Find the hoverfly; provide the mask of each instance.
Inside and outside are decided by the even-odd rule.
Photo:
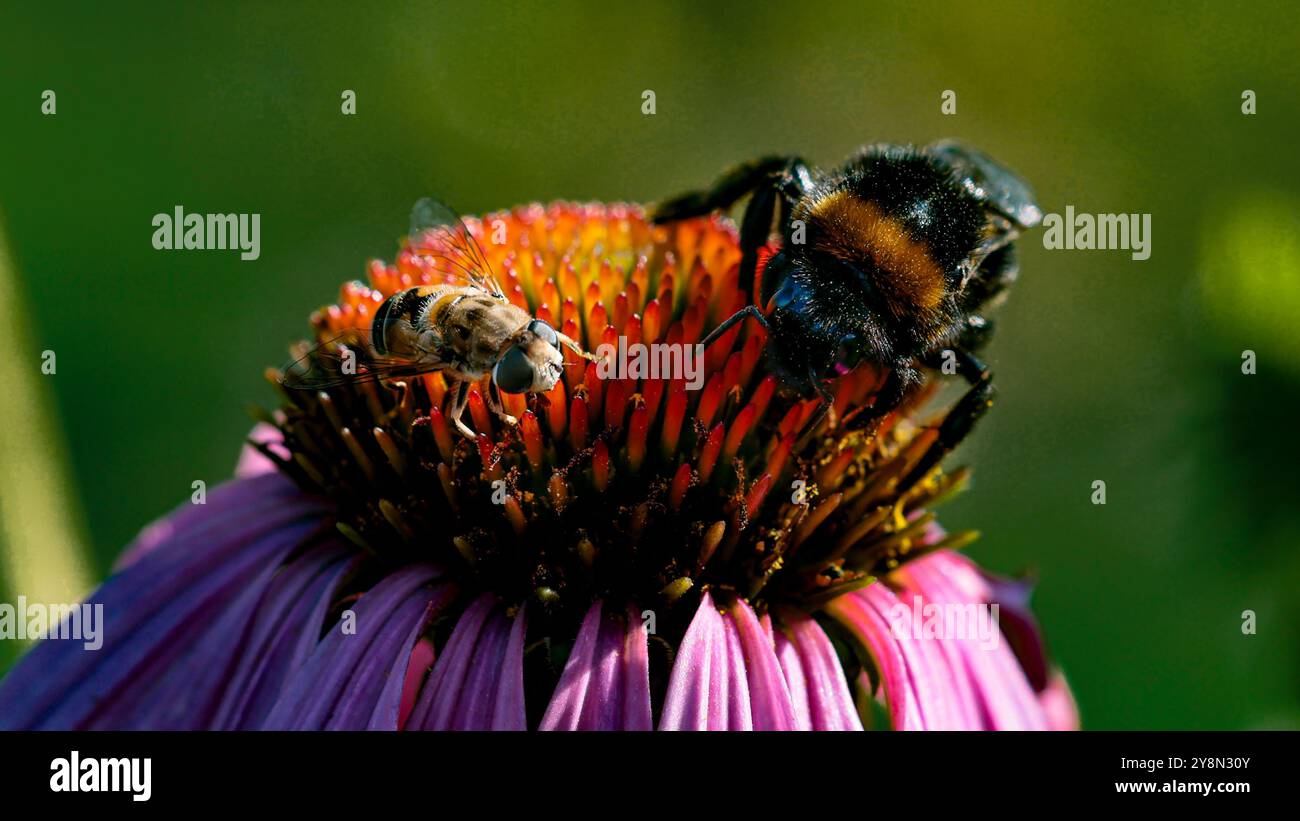
[[[487,399],[490,409],[509,425],[518,421],[505,411],[499,393],[546,393],[558,382],[564,366],[564,346],[587,360],[594,358],[571,339],[507,300],[479,244],[453,209],[438,200],[424,197],[412,209],[409,242],[413,253],[429,257],[448,273],[446,282],[410,287],[387,298],[375,312],[368,336],[352,330],[325,342],[282,370],[282,384],[289,389],[313,390],[367,380],[394,380],[440,371],[449,382],[451,402],[445,413],[460,433],[473,441],[475,434],[462,420],[471,385],[491,375]],[[365,357],[358,363],[358,347]]]

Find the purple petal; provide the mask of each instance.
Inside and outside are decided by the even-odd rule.
[[[925,729],[978,729],[979,725],[973,716],[964,721],[959,707],[961,700],[958,690],[963,682],[962,676],[951,669],[935,640],[893,629],[894,619],[904,613],[910,622],[914,608],[922,605],[910,598],[902,601],[882,585],[876,584],[859,592],[891,626],[890,636],[901,653],[904,660],[905,670],[916,696]]]
[[[950,700],[944,705],[951,709],[945,713],[946,719],[942,719],[931,711],[927,716],[927,729],[984,729],[986,722],[981,700],[965,670],[964,650],[959,639],[931,639],[914,637],[906,641],[919,647],[931,660],[931,668],[948,686]],[[905,592],[900,597],[900,603],[907,607],[906,618],[923,621],[926,598]]]
[[[355,724],[346,717],[354,712],[358,719],[369,704],[373,704],[366,728],[374,730],[397,730],[406,681],[406,674],[415,646],[435,616],[454,600],[456,591],[452,585],[441,585],[436,590],[435,598],[426,602],[423,614],[413,622],[408,635],[398,644],[371,650],[365,663],[358,667],[328,729],[349,729]],[[382,688],[377,699],[372,698],[371,691],[382,683]],[[396,656],[387,660],[393,649],[398,651]]]
[[[723,703],[727,723],[716,729],[748,731],[754,729],[748,682],[745,675],[742,645],[734,620],[723,614],[724,643],[714,646],[711,656],[714,664],[713,676],[727,682],[727,696]],[[720,659],[717,652],[721,648],[722,653]]]
[[[596,601],[586,614],[560,680],[539,727],[544,730],[649,730],[653,728],[649,686],[648,637],[644,623],[630,607],[624,616],[602,616],[602,602]]]
[[[370,723],[389,677],[402,677],[416,639],[432,609],[443,602],[442,584],[430,589],[427,584],[443,575],[441,569],[431,565],[410,565],[382,579],[358,601],[353,609],[355,620],[340,620],[322,640],[302,667],[289,679],[263,725],[267,729],[363,729]],[[397,723],[394,707],[393,727]],[[356,632],[343,632],[353,627]]]
[[[527,730],[526,707],[523,666],[524,647],[526,638],[526,624],[522,607],[515,617],[502,666],[502,672],[492,714],[491,728],[502,730]]]
[[[354,555],[331,561],[313,550],[282,568],[261,606],[253,632],[248,640],[212,722],[212,727],[218,729],[254,729],[260,727],[278,699],[284,682],[302,666],[315,648],[324,629],[328,615],[346,580],[355,574],[360,558]]]
[[[826,611],[841,621],[869,652],[881,677],[881,686],[895,729],[1042,729],[1077,721],[1067,689],[1039,699],[1009,641],[999,641],[1003,633],[982,637],[971,631],[952,636],[915,635],[915,623],[924,623],[921,609],[930,604],[982,607],[994,601],[999,589],[973,563],[946,550],[912,561],[892,578],[901,588],[898,594],[881,582],[839,598],[829,604]],[[1028,617],[1020,591],[1003,588],[1001,594],[1019,617]],[[894,630],[897,619],[912,621]]]
[[[138,685],[124,691],[89,725],[91,729],[124,726],[134,729],[202,729],[210,726],[223,698],[234,696],[234,668],[249,651],[262,603],[274,583],[290,573],[275,562],[268,562],[254,580],[229,600],[218,605],[221,609],[201,631],[184,645],[177,658],[159,656],[149,670],[136,676]],[[310,550],[294,564],[309,563],[313,570],[341,560],[352,551],[336,539],[327,544]]]
[[[526,624],[522,608],[512,620],[507,617],[494,596],[485,593],[462,614],[446,646],[435,663],[406,724],[406,730],[451,730],[527,729],[523,682],[523,648]]]
[[[1035,691],[1041,691],[1048,686],[1049,671],[1045,646],[1040,629],[1029,605],[1033,585],[1025,581],[998,576],[984,571],[962,555],[948,552],[941,552],[930,558],[933,564],[942,566],[953,584],[966,595],[999,605],[999,624]]]
[[[778,660],[785,676],[795,714],[795,728],[799,730],[813,730],[813,725],[810,700],[808,693],[809,685],[797,649],[785,635],[778,633],[774,640]]]
[[[413,649],[404,679],[399,708],[398,729],[404,729],[413,710],[422,685],[429,673],[436,658],[436,652],[432,641],[428,638],[421,638]]]
[[[210,544],[223,540],[222,532],[247,521],[256,521],[258,517],[275,512],[277,508],[291,501],[313,505],[325,516],[328,509],[323,501],[304,493],[287,477],[277,472],[225,482],[209,490],[204,505],[185,503],[143,529],[135,541],[124,550],[115,563],[114,571],[124,570],[145,555],[164,545],[183,542],[190,551],[207,549]]]
[[[196,524],[160,542],[134,564],[107,580],[87,601],[103,606],[103,647],[96,651],[84,650],[81,642],[43,641],[31,650],[0,686],[0,703],[6,704],[0,727],[77,728],[93,720],[98,726],[126,726],[120,721],[135,711],[128,705],[125,716],[113,712],[112,705],[120,699],[129,703],[132,689],[149,685],[148,674],[158,675],[204,632],[235,596],[269,567],[273,567],[322,527],[319,501],[278,493],[280,479],[269,477],[236,483],[243,509],[219,508]]]
[[[485,594],[477,599],[461,614],[450,638],[440,652],[407,723],[407,729],[421,729],[449,725],[455,710],[455,701],[473,660],[479,633],[497,603],[493,598]]]

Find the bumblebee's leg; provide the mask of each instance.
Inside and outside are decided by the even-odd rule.
[[[776,214],[778,197],[775,185],[763,185],[756,190],[746,206],[742,219],[739,232],[739,244],[742,253],[739,270],[739,276],[743,288],[755,281],[758,252],[768,241]],[[758,294],[751,294],[752,301],[759,302],[762,297]]]
[[[742,321],[747,317],[753,317],[766,330],[770,330],[770,326],[766,318],[760,310],[754,305],[748,305],[739,310],[707,335],[701,344],[706,349],[714,342],[738,323]]]
[[[911,365],[905,363],[891,367],[883,385],[876,395],[872,405],[859,411],[848,423],[849,429],[854,430],[860,429],[875,421],[882,419],[901,405],[913,387],[921,383],[922,373]]]
[[[753,276],[759,249],[766,244],[777,214],[777,206],[781,204],[782,227],[789,216],[792,203],[801,197],[812,182],[811,175],[805,162],[797,156],[769,156],[742,164],[728,171],[709,190],[689,193],[659,204],[654,213],[653,222],[660,223],[705,215],[716,210],[726,210],[745,195],[753,194],[742,219],[740,231],[741,267],[742,280]]]
[[[793,205],[812,183],[807,166],[798,157],[791,157],[781,170],[770,175],[768,183],[757,188],[746,207],[739,232],[739,239],[742,256],[739,268],[742,282],[749,282],[756,273],[758,251],[767,244],[779,211],[781,232],[786,234]],[[774,288],[775,271],[765,271],[759,293],[750,295],[759,303],[765,300],[766,292]]]
[[[1015,244],[1008,244],[985,257],[967,284],[960,298],[962,305],[968,312],[995,305],[998,299],[1017,278],[1019,268],[1016,248]]]
[[[506,412],[501,399],[499,390],[495,382],[489,380],[488,401],[489,408],[503,421],[507,424],[513,426],[518,424],[518,419]]]
[[[992,375],[987,365],[970,351],[964,348],[956,350],[957,358],[958,373],[973,385],[991,382]]]
[[[991,338],[994,327],[993,321],[981,315],[973,314],[967,316],[966,326],[959,336],[957,342],[957,347],[963,351],[970,352],[981,350]]]
[[[463,423],[462,416],[468,401],[469,389],[469,381],[465,380],[459,382],[456,387],[456,392],[451,403],[448,408],[447,415],[449,419],[460,433],[471,441],[478,441],[475,432]]]
[[[956,372],[972,386],[952,408],[941,423],[938,437],[899,485],[905,487],[919,480],[960,443],[991,406],[995,391],[992,381],[992,375],[987,365],[967,349],[964,345],[981,343],[988,329],[985,322],[968,323],[968,328],[959,338],[959,344],[949,349],[956,358]],[[945,351],[939,351],[926,358],[926,364],[931,367],[938,367]]]
[[[954,357],[955,372],[972,385],[991,380],[991,372],[985,363],[968,350],[967,345],[972,342],[981,344],[984,340],[975,331],[981,331],[985,329],[977,325],[967,329],[972,335],[969,339],[965,333],[959,343],[949,348],[939,350],[926,357],[925,362],[927,366],[942,371],[947,353]]]
[[[802,450],[822,422],[830,412],[834,403],[834,395],[816,375],[814,371],[810,369],[808,377],[811,383],[822,400],[819,406],[805,425],[802,432],[796,441],[796,452]]]
[[[977,381],[949,412],[940,425],[938,437],[904,479],[900,482],[899,487],[906,488],[920,480],[967,436],[977,421],[991,408],[996,391],[990,379],[986,376]]]
[[[716,210],[727,210],[738,200],[762,186],[770,177],[795,163],[803,164],[798,158],[786,156],[768,156],[740,164],[728,170],[707,190],[689,192],[661,203],[656,207],[652,215],[652,221],[656,223],[669,222],[706,215]]]

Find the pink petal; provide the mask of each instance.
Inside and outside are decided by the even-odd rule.
[[[857,591],[835,598],[825,608],[827,612],[841,622],[869,653],[880,676],[879,686],[883,694],[893,727],[902,730],[926,729],[926,721],[903,654],[893,636],[889,623],[865,595],[865,591]],[[892,593],[877,583],[866,589],[882,588],[892,598]]]
[[[862,730],[862,724],[845,675],[835,650],[826,634],[813,618],[793,609],[781,613],[781,628],[775,635],[776,653],[786,678],[796,715],[796,728],[815,730]]]
[[[1077,707],[1071,691],[1063,676],[1057,671],[1053,671],[1049,674],[1047,687],[1038,694],[1050,730],[1071,731],[1080,729],[1080,719]]]
[[[985,644],[973,635],[961,638],[931,639],[925,643],[936,645],[947,642],[960,650],[960,664],[951,671],[958,682],[963,676],[978,700],[982,717],[982,726],[988,729],[1047,729],[1047,721],[1031,685],[1007,642]],[[910,587],[919,592],[928,602],[984,605],[988,600],[981,595],[988,590],[975,567],[964,561],[953,561],[951,556],[940,553],[910,563],[905,574]]]
[[[726,638],[721,616],[713,606],[710,595],[706,592],[679,648],[672,669],[659,727],[668,730],[705,730],[725,726],[725,711],[728,707],[725,667],[714,660],[723,661]]]
[[[404,679],[397,724],[398,729],[404,728],[413,709],[422,684],[434,662],[436,655],[433,644],[428,638],[421,638],[413,649]]]
[[[761,623],[747,604],[739,599],[725,616],[717,611],[710,595],[706,592],[679,649],[671,674],[660,724],[660,729],[794,729],[798,727],[797,712],[776,654],[771,632]]]
[[[748,604],[742,600],[738,600],[728,615],[735,627],[743,654],[741,665],[747,681],[753,728],[759,730],[792,730],[797,728],[796,714],[781,666],[776,656],[772,632],[764,629]]]
[[[540,725],[542,730],[652,730],[651,702],[649,692],[648,637],[644,623],[630,607],[624,617],[602,615],[602,604],[598,601],[592,605],[585,617],[559,683]]]
[[[241,450],[234,474],[236,478],[245,478],[274,472],[278,470],[277,464],[250,444],[245,444]],[[272,452],[288,461],[292,456],[283,445],[283,438],[279,429],[267,422],[258,422],[247,437],[249,441],[269,446]]]

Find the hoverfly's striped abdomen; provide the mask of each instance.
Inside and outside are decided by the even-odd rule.
[[[377,355],[385,356],[391,353],[387,339],[389,330],[395,322],[404,319],[411,325],[415,327],[418,318],[432,296],[426,293],[430,289],[426,287],[413,287],[392,295],[380,306],[372,322],[371,331],[371,343]]]
[[[396,294],[387,298],[380,306],[372,322],[371,329],[371,343],[375,353],[382,356],[387,354],[387,348],[385,340],[386,332],[395,299],[402,295]]]

